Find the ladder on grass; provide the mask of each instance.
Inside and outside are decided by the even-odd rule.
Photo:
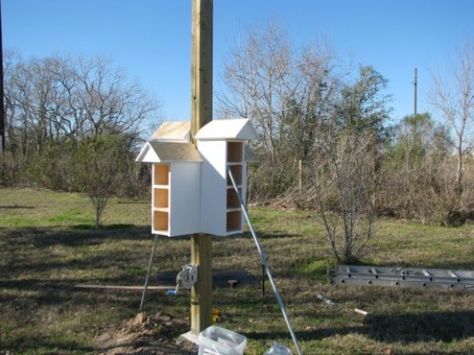
[[[400,287],[439,288],[466,290],[474,291],[474,271],[464,270],[444,269],[422,268],[386,267],[365,266],[343,265],[339,265],[334,271],[332,278],[333,283],[338,284],[370,285],[391,286]]]

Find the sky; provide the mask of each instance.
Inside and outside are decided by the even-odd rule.
[[[371,65],[388,80],[387,93],[392,95],[393,116],[395,120],[413,112],[413,70],[418,67],[418,112],[428,111],[427,96],[433,72],[446,65],[463,43],[474,38],[474,0],[214,0],[214,76],[216,88],[222,76],[224,61],[245,37],[249,30],[264,29],[268,23],[276,22],[285,30],[296,47],[314,42],[325,37],[341,61],[355,65]],[[125,70],[131,79],[136,80],[160,102],[160,119],[175,120],[188,120],[190,115],[191,43],[191,0],[2,0],[3,44],[5,49],[15,49],[25,58],[46,56],[54,54],[100,55],[112,59],[115,65]]]

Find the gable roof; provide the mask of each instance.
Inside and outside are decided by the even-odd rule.
[[[145,143],[136,159],[137,162],[156,163],[186,162],[202,162],[202,157],[196,149],[193,144],[189,143],[163,142],[151,141],[146,143]]]
[[[179,142],[183,142],[190,143],[190,134],[191,126],[189,121],[168,121],[162,123],[159,128],[155,131],[151,137],[150,141],[156,141]]]
[[[224,139],[247,140],[253,140],[257,139],[257,135],[249,119],[223,119],[219,120],[213,120],[200,129],[194,138],[201,140],[219,140]]]

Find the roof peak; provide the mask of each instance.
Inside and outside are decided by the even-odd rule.
[[[243,118],[236,119],[222,119],[212,120],[199,130],[195,137],[197,140],[227,140],[231,139],[236,140],[253,140],[257,139],[257,135],[249,119]]]
[[[189,143],[191,140],[190,134],[191,130],[191,126],[189,121],[164,121],[160,126],[151,136],[150,141],[174,142]]]

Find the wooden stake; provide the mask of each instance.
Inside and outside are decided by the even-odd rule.
[[[192,104],[191,133],[193,141],[196,133],[206,124],[212,120],[212,78],[213,32],[213,0],[193,0],[192,5]],[[191,263],[198,266],[198,281],[191,290],[191,332],[196,335],[206,328],[211,325],[212,313],[212,239],[211,235],[197,234],[191,237]]]

